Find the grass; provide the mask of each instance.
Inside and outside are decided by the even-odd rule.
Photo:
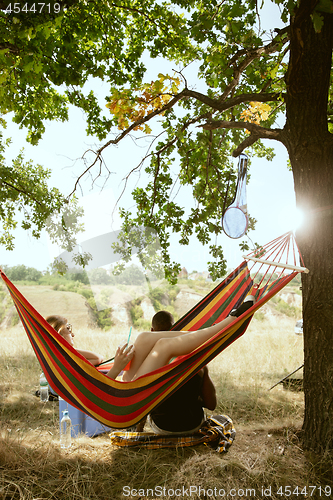
[[[287,498],[312,498],[330,498],[329,490],[318,490],[332,484],[331,476],[332,462],[329,457],[313,457],[303,453],[300,438],[304,407],[303,393],[284,390],[281,385],[269,390],[272,385],[303,362],[302,337],[293,334],[294,319],[282,316],[278,322],[266,319],[253,320],[246,334],[210,363],[210,372],[217,388],[219,404],[216,412],[228,414],[233,420],[237,433],[235,441],[227,454],[221,455],[204,446],[182,449],[158,450],[136,450],[111,447],[107,433],[93,439],[83,436],[75,439],[70,450],[62,450],[59,445],[59,415],[57,402],[42,403],[33,395],[38,386],[40,368],[22,326],[2,331],[0,342],[1,361],[0,372],[0,499],[47,500],[150,498],[269,498],[276,500]],[[128,331],[105,331],[79,328],[75,336],[76,345],[88,349],[93,349],[110,358],[120,342],[127,340]],[[295,493],[290,496],[288,486]]]

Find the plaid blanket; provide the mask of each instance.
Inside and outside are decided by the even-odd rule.
[[[227,415],[215,415],[205,421],[200,429],[192,435],[180,436],[182,435],[159,435],[149,432],[114,431],[110,433],[111,444],[118,446],[129,447],[143,447],[151,449],[194,446],[201,444],[208,446],[220,453],[227,451],[232,444],[236,434],[232,420]]]

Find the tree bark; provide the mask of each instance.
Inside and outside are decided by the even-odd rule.
[[[327,125],[327,108],[331,69],[332,51],[333,15],[324,15],[324,25],[320,33],[316,33],[310,16],[311,10],[316,3],[302,0],[291,22],[291,35],[290,58],[286,79],[287,89],[286,103],[287,118],[283,133],[283,141],[287,148],[293,171],[297,206],[306,211],[306,222],[296,235],[305,266],[310,270],[310,274],[302,276],[304,351],[304,378],[305,414],[303,428],[304,447],[318,452],[333,448],[333,140]]]

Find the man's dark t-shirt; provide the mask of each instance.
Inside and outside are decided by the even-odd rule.
[[[202,405],[202,388],[203,378],[200,374],[196,374],[177,391],[152,410],[150,416],[154,423],[161,429],[172,432],[177,432],[188,431],[194,429],[200,425],[204,416]]]

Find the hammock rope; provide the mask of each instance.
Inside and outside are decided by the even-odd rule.
[[[103,424],[116,429],[129,427],[137,423],[164,399],[173,393],[235,340],[245,333],[254,313],[274,295],[285,286],[298,274],[299,270],[294,270],[288,274],[282,273],[269,285],[270,278],[264,285],[262,279],[259,285],[254,283],[245,260],[206,296],[174,325],[174,330],[190,331],[206,327],[216,323],[227,317],[232,310],[240,305],[248,294],[255,294],[257,301],[249,310],[191,353],[177,358],[167,365],[130,382],[124,382],[108,378],[102,371],[105,365],[97,368],[92,365],[59,335],[33,307],[1,270],[1,276],[7,286],[29,339],[49,383],[64,400]]]
[[[259,282],[259,287],[264,281],[269,271],[271,280],[278,268],[281,269],[280,274],[281,276],[286,269],[295,270],[301,272],[309,272],[304,266],[304,262],[299,250],[296,240],[293,236],[293,232],[287,232],[278,238],[263,246],[258,248],[247,255],[244,255],[243,258],[253,261],[254,263],[249,269],[251,273],[257,262],[262,264],[256,269],[256,273],[253,277],[254,281],[262,271],[262,267],[266,266],[266,269]],[[266,257],[262,263],[260,258],[256,258],[262,254]],[[297,257],[298,255],[301,265],[301,266],[298,265]],[[286,264],[291,260],[292,264]],[[269,268],[273,266],[273,270]]]

